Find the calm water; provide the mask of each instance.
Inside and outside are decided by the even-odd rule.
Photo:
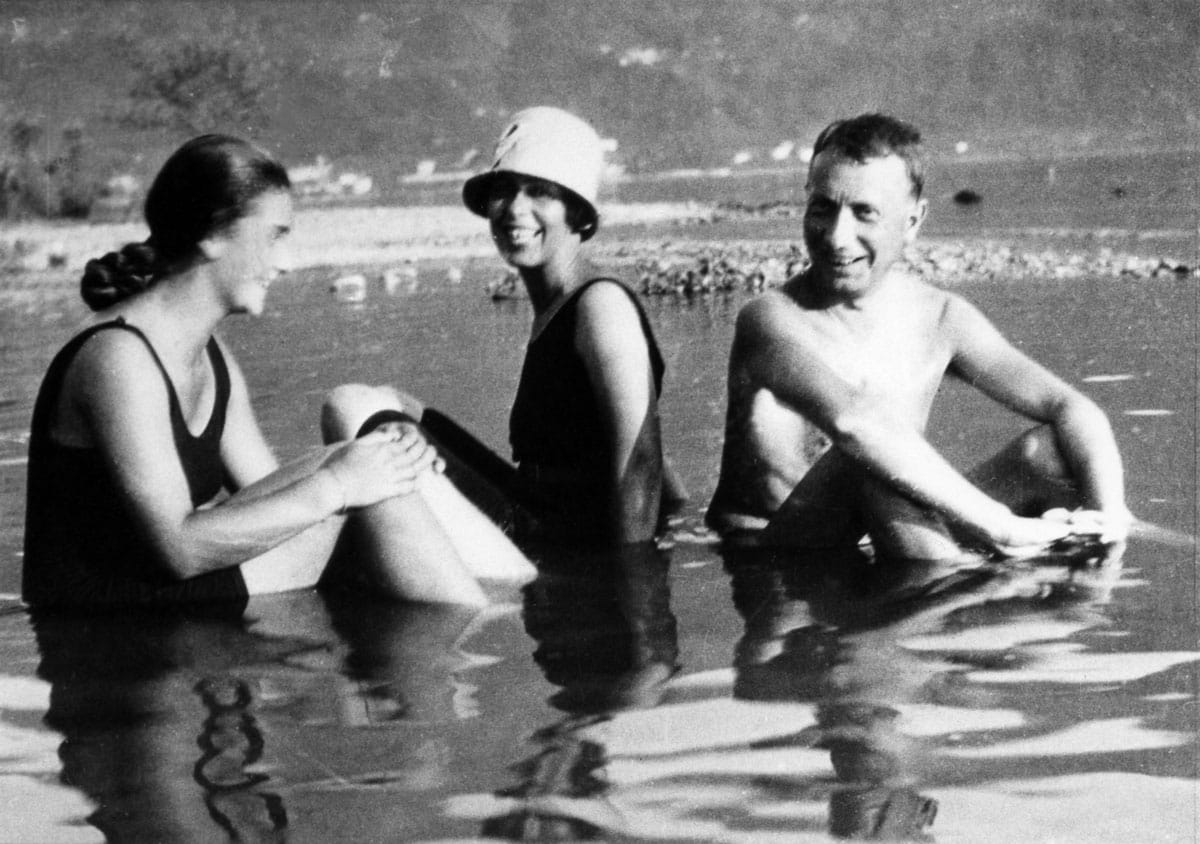
[[[669,368],[663,409],[666,444],[694,499],[662,555],[637,561],[546,558],[542,577],[522,593],[501,594],[487,613],[333,599],[309,593],[257,601],[243,618],[123,618],[33,624],[18,602],[26,426],[33,392],[48,358],[81,314],[73,303],[4,316],[0,329],[0,588],[0,825],[2,841],[201,841],[385,842],[502,838],[532,840],[828,841],[832,835],[963,841],[1193,842],[1197,836],[1196,599],[1194,548],[1175,534],[1195,533],[1195,293],[1187,282],[965,286],[965,290],[1016,342],[1098,400],[1109,414],[1126,460],[1130,507],[1163,531],[1131,541],[1123,571],[1109,578],[1072,571],[1065,560],[954,573],[911,570],[875,577],[828,560],[724,559],[698,526],[716,479],[724,404],[724,370],[738,299],[648,301]],[[480,292],[495,266],[469,265],[461,287],[445,283],[445,267],[423,267],[423,288],[389,298],[376,288],[362,307],[333,303],[326,274],[310,272],[274,289],[264,318],[229,321],[224,335],[241,359],[268,437],[286,457],[317,441],[315,419],[323,391],[346,379],[397,383],[451,414],[501,449],[529,318],[524,301],[491,302]],[[951,384],[940,398],[931,438],[964,467],[1021,429],[1022,424]]]

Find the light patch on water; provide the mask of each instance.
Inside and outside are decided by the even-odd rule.
[[[0,676],[0,710],[14,710],[45,711],[49,708],[50,692],[51,688],[50,684],[36,678],[16,676]]]
[[[22,728],[0,721],[0,745],[3,749],[3,774],[52,774],[59,771],[61,764],[58,753],[63,737],[55,732]],[[9,796],[0,789],[6,801]]]
[[[833,775],[829,751],[813,749],[809,747],[792,747],[718,752],[706,752],[671,755],[653,759],[613,759],[605,768],[611,781],[626,786],[655,781],[702,776],[721,777],[829,777]]]
[[[898,727],[901,732],[910,736],[936,736],[957,733],[1013,729],[1023,726],[1026,722],[1024,715],[1016,710],[991,709],[981,710],[926,704],[897,706],[902,717]]]
[[[731,668],[722,668],[679,676],[671,680],[668,685],[668,691],[672,689],[687,690],[700,689],[716,691],[730,691],[734,685],[735,671]]]
[[[1195,702],[1195,697],[1190,694],[1182,692],[1177,692],[1173,693],[1165,693],[1142,696],[1141,700],[1154,703],[1165,702]]]
[[[1175,411],[1166,409],[1145,408],[1147,409],[1132,409],[1124,411],[1124,415],[1134,417],[1163,417],[1175,415]]]
[[[932,831],[939,842],[961,841],[976,844],[1011,844],[1015,842],[1052,842],[1056,844],[1128,844],[1132,842],[1174,842],[1192,844],[1197,841],[1196,783],[1190,780],[1129,773],[1093,773],[1050,778],[988,782],[985,787],[942,788],[930,794],[939,801],[939,812]]]
[[[1120,374],[1101,374],[1086,376],[1081,379],[1083,383],[1112,383],[1132,380],[1137,376],[1131,373],[1122,373]]]
[[[1035,646],[1028,650],[1034,662],[1014,669],[970,671],[966,676],[974,682],[996,684],[1047,683],[1108,684],[1130,682],[1164,671],[1176,665],[1193,662],[1200,660],[1200,652],[1150,652],[1105,654],[1072,652],[1062,648]]]
[[[639,838],[666,838],[672,840],[724,840],[725,825],[721,822],[701,820],[691,814],[692,810],[702,809],[712,801],[734,800],[743,796],[740,789],[724,788],[719,795],[710,794],[711,789],[680,789],[675,792],[685,792],[689,800],[680,804],[656,805],[646,808],[624,805],[608,794],[598,798],[574,798],[557,795],[541,795],[524,798],[503,797],[490,794],[468,794],[451,797],[442,803],[442,812],[449,817],[479,821],[515,812],[540,812],[553,816],[579,819],[613,833]],[[693,803],[699,790],[700,801]]]
[[[780,790],[786,791],[788,785],[773,778],[750,778],[733,781],[731,785],[717,785],[690,780],[653,786],[639,786],[631,789],[619,788],[608,798],[627,820],[629,832],[639,837],[672,841],[761,842],[829,842],[827,833],[804,828],[817,818],[817,830],[827,826],[828,805],[824,794],[816,794],[802,785],[791,794],[781,797]],[[774,810],[765,830],[758,824],[747,823],[747,818],[758,818],[767,809]],[[717,826],[700,819],[716,817],[727,818]],[[780,819],[790,820],[793,826],[785,826]]]
[[[1005,624],[974,627],[957,631],[917,637],[903,641],[904,647],[918,651],[958,652],[999,652],[1030,642],[1060,640],[1087,629],[1091,625],[1087,623],[1033,619]]]
[[[705,531],[684,531],[671,534],[671,539],[678,544],[703,545],[704,546],[715,545],[721,542],[721,538],[714,533]]]
[[[1045,735],[992,744],[986,747],[957,748],[942,751],[947,755],[959,758],[983,759],[1020,757],[1041,758],[1057,756],[1138,751],[1178,746],[1186,742],[1188,737],[1180,732],[1148,729],[1142,726],[1141,718],[1117,718],[1089,722]]]
[[[53,842],[57,844],[90,844],[107,840],[99,829],[86,824],[85,818],[95,810],[95,806],[75,789],[31,777],[0,775],[0,794],[4,795],[3,827],[11,832],[20,830],[20,841],[39,842]]]
[[[815,708],[812,704],[751,702],[726,699],[664,704],[653,709],[620,712],[611,720],[581,731],[609,748],[610,757],[629,756],[639,757],[743,746],[755,742],[788,737],[816,724]]]

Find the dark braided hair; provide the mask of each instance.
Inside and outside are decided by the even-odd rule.
[[[209,134],[189,140],[168,158],[152,184],[145,201],[144,212],[151,236],[143,243],[132,243],[87,263],[81,281],[81,296],[92,310],[100,311],[144,290],[165,277],[193,263],[201,242],[247,214],[250,203],[269,189],[288,190],[291,184],[285,168],[265,151],[245,141],[225,135]]]

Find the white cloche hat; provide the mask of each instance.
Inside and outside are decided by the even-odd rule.
[[[526,109],[517,113],[503,131],[497,143],[491,168],[468,179],[463,186],[463,201],[470,210],[480,216],[487,216],[486,208],[492,181],[501,173],[511,173],[535,177],[553,182],[577,196],[589,213],[588,230],[594,231],[598,215],[595,206],[604,166],[604,155],[600,137],[590,125],[575,115],[555,107],[540,106]]]

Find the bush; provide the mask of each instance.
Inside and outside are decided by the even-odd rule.
[[[129,94],[129,101],[120,119],[126,124],[138,128],[166,128],[181,129],[194,134],[211,131],[225,124],[243,125],[264,120],[263,99],[269,73],[268,63],[260,54],[237,46],[174,41],[140,48],[133,61],[138,77]]]
[[[0,218],[17,219],[32,217],[51,218],[63,217],[86,218],[98,193],[98,183],[87,173],[85,136],[81,127],[71,126],[63,131],[59,150],[52,155],[43,140],[44,130],[39,124],[20,118],[9,129],[9,152],[0,158]]]

